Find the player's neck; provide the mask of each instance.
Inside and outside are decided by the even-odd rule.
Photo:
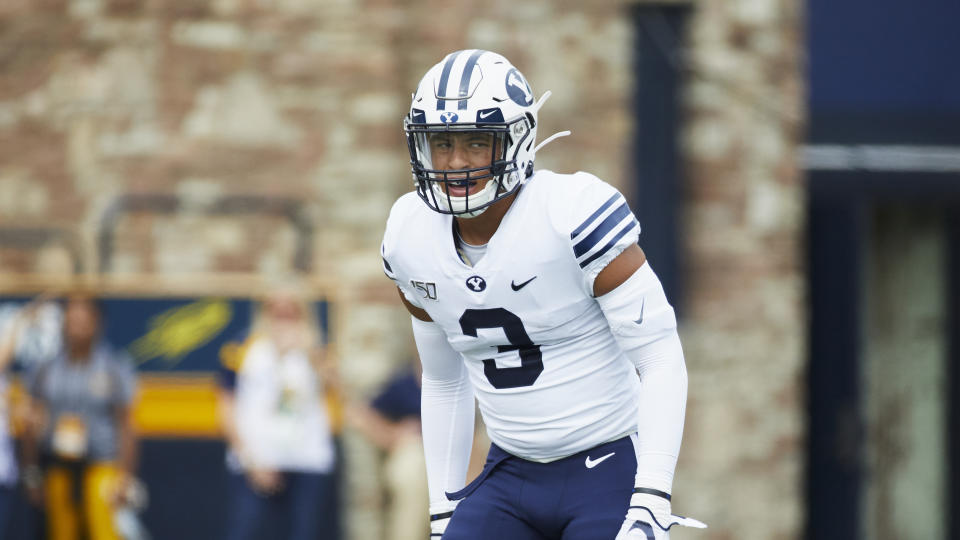
[[[481,246],[487,244],[496,232],[503,219],[518,194],[514,193],[492,204],[486,211],[479,215],[471,218],[455,217],[460,237],[465,243],[476,246]]]

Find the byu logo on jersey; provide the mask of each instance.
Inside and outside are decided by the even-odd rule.
[[[453,112],[449,111],[442,113],[440,117],[442,122],[447,123],[453,123],[457,122],[458,118],[457,114]]]
[[[480,292],[486,289],[486,283],[484,279],[479,276],[475,275],[470,277],[466,280],[466,284],[471,290],[475,292]]]

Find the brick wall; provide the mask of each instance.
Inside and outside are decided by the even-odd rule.
[[[690,393],[686,433],[677,488],[690,508],[711,508],[705,515],[718,538],[774,539],[799,537],[803,525],[804,393],[805,316],[802,248],[804,193],[796,146],[802,141],[803,105],[800,4],[791,1],[741,2],[701,2],[690,27],[690,74],[686,98],[688,119],[684,134],[687,180],[684,215],[688,316],[682,329],[690,374]]]

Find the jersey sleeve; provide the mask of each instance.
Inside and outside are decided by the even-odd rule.
[[[638,242],[640,226],[624,197],[617,189],[596,177],[585,173],[576,173],[578,181],[566,194],[567,210],[564,215],[563,233],[569,235],[570,246],[574,257],[583,274],[583,285],[587,293],[592,295],[594,281],[599,273],[615,258],[629,246]]]
[[[402,270],[400,256],[403,225],[408,218],[410,202],[408,197],[401,197],[394,205],[387,220],[386,228],[381,246],[382,269],[385,275],[395,283],[402,292],[407,301],[416,307],[423,309],[419,295],[412,290],[411,285]]]
[[[117,352],[114,358],[112,369],[118,385],[115,391],[115,403],[120,406],[128,406],[133,402],[137,387],[137,376],[133,360],[129,355],[124,352]]]

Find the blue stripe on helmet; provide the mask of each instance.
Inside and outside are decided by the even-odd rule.
[[[594,248],[600,241],[604,237],[626,218],[630,214],[629,205],[625,202],[609,215],[598,225],[593,230],[593,231],[574,246],[574,252],[577,258]]]
[[[466,62],[460,83],[459,92],[459,97],[464,98],[468,97],[469,87],[473,69],[481,55],[487,51],[481,50],[475,50],[470,56]],[[458,108],[462,110],[467,109],[467,100],[462,98],[459,102]]]
[[[456,59],[463,51],[458,51],[448,55],[447,59],[442,71],[437,92],[439,93],[437,103],[437,111],[445,110],[445,105],[446,89],[453,66]]]
[[[584,268],[592,262],[603,255],[608,251],[626,234],[632,230],[637,226],[636,220],[631,220],[626,227],[625,227],[618,233],[601,249],[580,263],[579,264],[580,268]]]
[[[570,238],[572,239],[580,234],[601,214],[621,196],[618,192],[609,199],[598,209],[570,234]]]

